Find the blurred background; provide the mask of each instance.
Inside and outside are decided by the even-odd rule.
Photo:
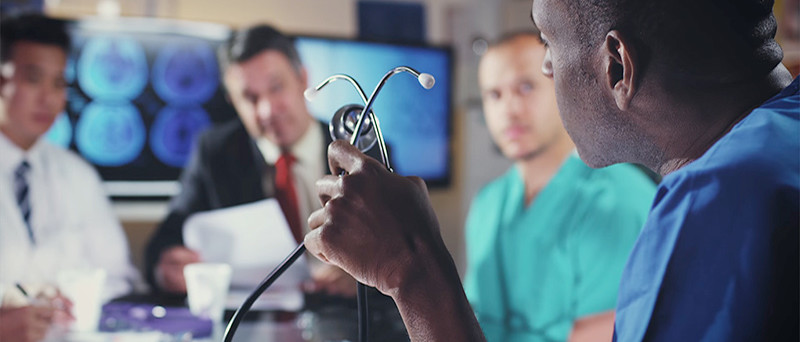
[[[427,180],[444,239],[463,275],[464,266],[463,225],[473,195],[486,183],[511,166],[494,148],[483,123],[476,71],[478,60],[488,41],[504,33],[532,28],[530,14],[531,0],[293,0],[1,0],[1,11],[33,10],[73,21],[74,46],[66,75],[70,84],[68,108],[47,137],[53,141],[77,151],[98,168],[114,201],[114,207],[127,232],[135,264],[141,268],[144,242],[167,213],[168,197],[178,191],[176,182],[195,135],[212,124],[235,118],[218,84],[215,50],[232,29],[264,21],[297,38],[301,57],[310,69],[309,83],[314,84],[333,73],[346,72],[356,77],[367,91],[373,88],[380,76],[392,66],[405,64],[433,74],[437,79],[436,92],[426,93],[402,82],[387,88],[375,106],[399,173],[421,175]],[[774,9],[779,23],[778,40],[785,52],[784,63],[796,77],[800,68],[800,10],[797,0],[776,0]],[[310,111],[321,120],[327,120],[339,106],[356,101],[334,91],[327,97],[310,104]],[[116,120],[92,119],[98,112],[116,112]],[[377,61],[373,64],[352,63],[352,59],[361,55]]]

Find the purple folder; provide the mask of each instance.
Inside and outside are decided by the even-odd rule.
[[[158,331],[172,335],[189,333],[194,337],[206,337],[211,336],[213,329],[213,323],[210,319],[194,316],[187,307],[167,307],[150,304],[119,302],[113,302],[103,306],[101,318],[99,324],[99,330],[105,332],[128,331]]]

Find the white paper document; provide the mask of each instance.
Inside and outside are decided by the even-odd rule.
[[[220,262],[230,264],[233,270],[230,289],[226,307],[230,309],[238,308],[250,292],[282,261],[298,246],[294,239],[277,200],[267,199],[233,207],[197,213],[187,219],[183,228],[184,244],[189,248],[199,252],[204,262]],[[310,277],[305,256],[301,256],[259,299],[254,305],[253,309],[294,311],[300,309],[303,303],[300,285]]]

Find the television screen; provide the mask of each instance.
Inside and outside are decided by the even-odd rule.
[[[229,29],[222,25],[141,18],[120,18],[111,20],[91,19],[76,21],[71,26],[73,46],[69,56],[66,77],[69,84],[67,106],[46,136],[50,141],[76,151],[97,168],[110,195],[116,197],[169,197],[180,191],[176,181],[187,160],[197,134],[211,125],[235,117],[235,113],[228,103],[220,86],[220,74],[216,53],[217,49],[228,37]]]
[[[425,90],[410,73],[397,74],[387,81],[374,103],[373,110],[380,123],[381,129],[391,153],[392,166],[397,173],[404,175],[415,175],[424,179],[432,187],[448,185],[451,169],[451,54],[449,49],[426,46],[416,46],[311,37],[297,37],[296,46],[308,72],[309,86],[313,87],[331,75],[339,73],[346,74],[354,78],[369,96],[380,80],[388,71],[397,66],[409,66],[421,72],[432,74],[436,80],[435,87]],[[318,119],[328,122],[338,108],[348,104],[364,104],[355,89],[345,81],[337,81],[326,86],[309,103],[309,109]]]
[[[68,98],[67,107],[45,137],[52,142],[74,150],[97,168],[109,194],[115,198],[165,198],[175,195],[180,189],[177,181],[199,133],[213,124],[237,118],[235,112],[225,98],[216,52],[231,32],[228,27],[216,24],[145,18],[120,18],[112,20],[86,19],[71,24],[73,43],[66,71]],[[336,73],[345,73],[354,77],[369,94],[383,75],[394,66],[405,65],[436,76],[436,86],[425,91],[411,75],[397,75],[387,82],[373,108],[380,122],[390,153],[395,171],[404,175],[418,175],[434,187],[448,184],[450,173],[450,110],[451,55],[448,49],[423,46],[407,46],[302,36],[297,38],[297,47],[309,73],[309,87]],[[328,122],[337,108],[352,103],[363,104],[353,88],[343,82],[336,82],[323,89],[309,105],[309,111],[319,119]]]

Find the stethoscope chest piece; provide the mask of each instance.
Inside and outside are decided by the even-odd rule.
[[[329,125],[329,131],[333,140],[338,140],[342,139],[351,141],[359,119],[360,113],[364,110],[364,105],[354,104],[348,104],[338,109],[334,114]],[[374,114],[372,115],[367,115],[362,125],[359,138],[356,142],[356,146],[360,151],[365,152],[372,148],[375,144],[377,140],[377,136],[373,127],[373,120],[378,120]]]

